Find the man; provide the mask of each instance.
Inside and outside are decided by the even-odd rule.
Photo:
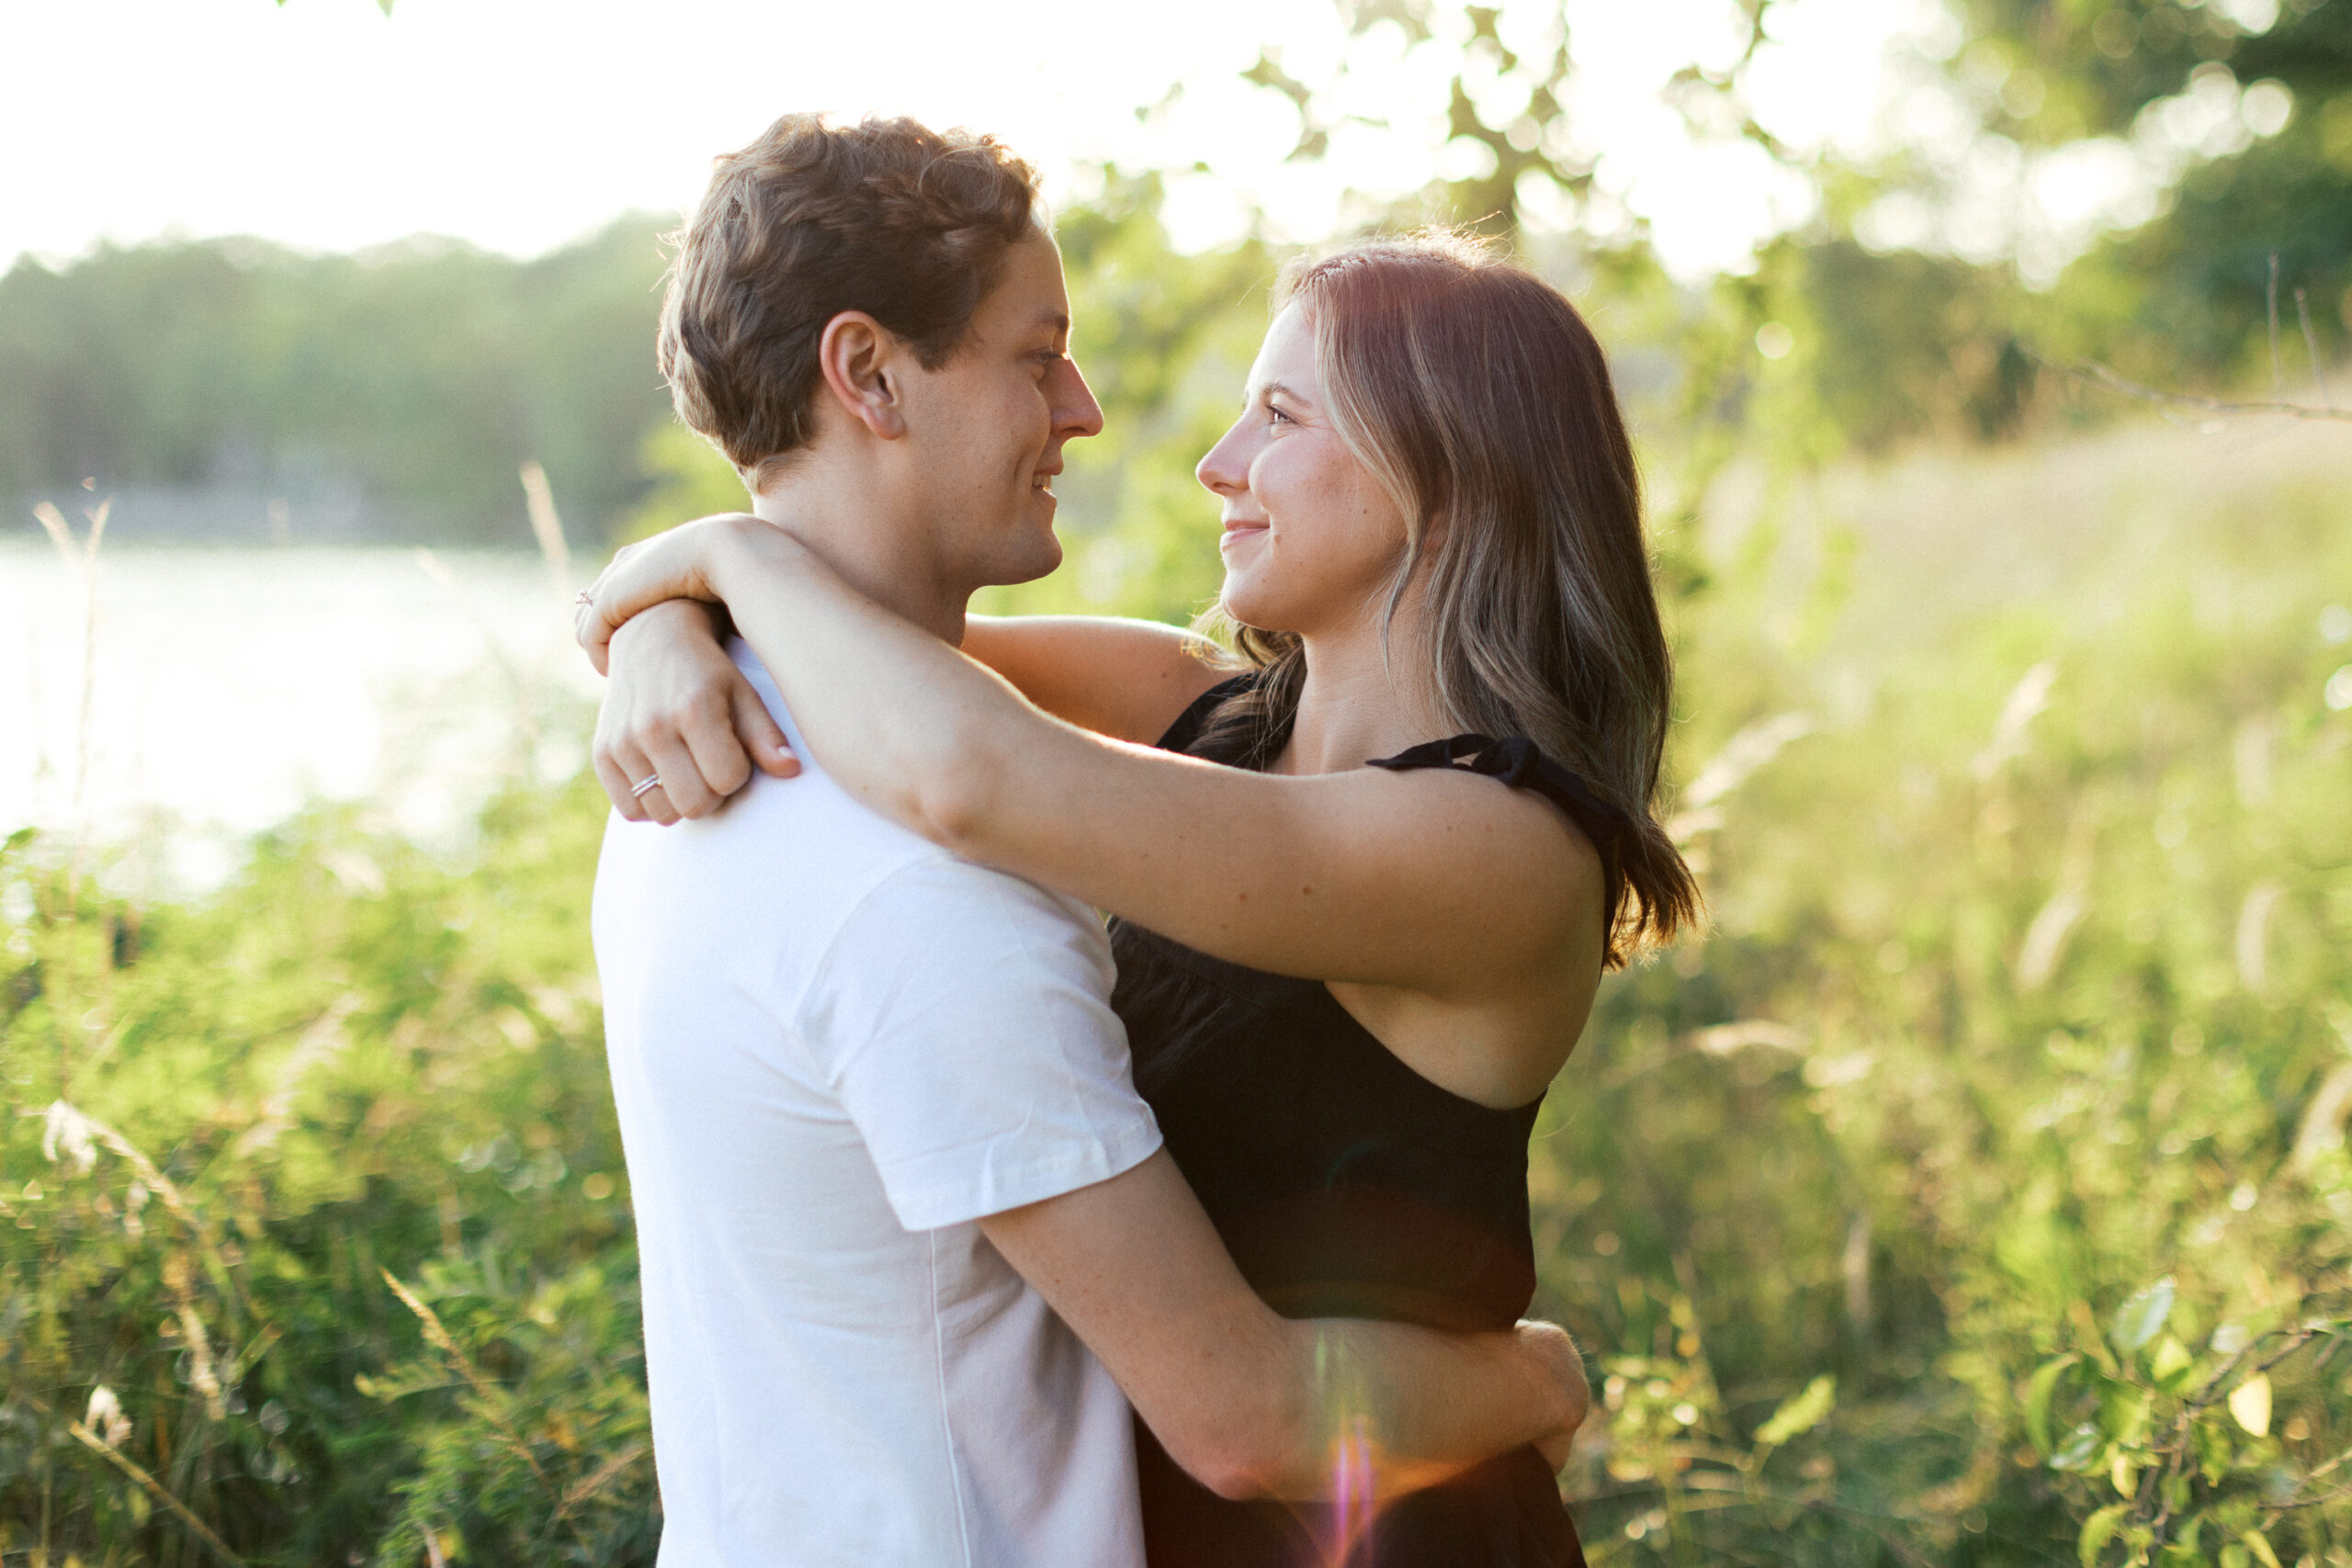
[[[1556,1330],[1452,1338],[1398,1324],[1287,1322],[1250,1292],[1170,1160],[1129,1078],[1103,933],[1089,909],[956,858],[887,821],[779,749],[726,812],[673,830],[616,820],[599,871],[594,919],[615,1090],[633,1185],[666,1564],[1140,1564],[1128,1401],[1182,1464],[1226,1495],[1323,1496],[1340,1422],[1324,1390],[1346,1384],[1348,1426],[1396,1461],[1442,1467],[1574,1427],[1585,1397],[1572,1350]],[[1065,442],[1099,432],[1102,416],[1068,353],[1069,310],[1057,253],[1036,221],[1030,171],[992,142],[891,120],[840,129],[790,116],[720,167],[683,242],[663,318],[661,358],[682,416],[735,461],[763,518],[790,532],[873,599],[953,641],[975,589],[1041,576],[1058,562],[1051,485]],[[666,798],[699,776],[688,756],[600,744],[599,769],[664,822],[707,803]],[[796,749],[790,716],[741,645],[733,653]]]

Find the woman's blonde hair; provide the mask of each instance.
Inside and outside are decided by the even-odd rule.
[[[1669,715],[1671,661],[1649,575],[1635,464],[1603,352],[1575,308],[1554,288],[1464,235],[1437,232],[1367,241],[1285,270],[1274,305],[1298,304],[1313,333],[1323,389],[1337,433],[1405,515],[1408,540],[1386,606],[1392,619],[1416,573],[1425,574],[1420,647],[1447,723],[1492,737],[1526,736],[1549,758],[1577,773],[1623,822],[1613,841],[1596,844],[1609,866],[1608,963],[1613,967],[1693,922],[1701,906],[1695,881],[1652,812]],[[1253,732],[1271,752],[1285,744],[1306,671],[1297,635],[1238,626],[1237,644],[1265,676],[1211,718],[1211,734]]]

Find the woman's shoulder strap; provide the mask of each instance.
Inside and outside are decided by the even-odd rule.
[[[1260,671],[1250,671],[1218,682],[1201,694],[1178,716],[1155,744],[1158,749],[1188,753],[1215,712],[1226,700],[1245,691],[1258,680]]]
[[[1444,767],[1498,779],[1513,788],[1531,789],[1551,800],[1569,816],[1593,842],[1614,878],[1620,839],[1627,826],[1623,811],[1602,799],[1578,773],[1544,756],[1532,740],[1523,736],[1495,739],[1476,734],[1465,734],[1418,746],[1390,758],[1368,760],[1367,765],[1395,771]]]

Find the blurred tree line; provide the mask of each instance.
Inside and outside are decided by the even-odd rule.
[[[356,485],[406,533],[522,546],[530,540],[516,467],[536,457],[560,479],[562,500],[589,521],[608,521],[642,492],[638,446],[669,407],[651,354],[651,329],[662,265],[651,219],[636,217],[528,263],[446,241],[420,238],[350,255],[311,256],[247,238],[103,248],[58,272],[23,257],[0,280],[0,497],[63,490],[94,476],[101,486],[226,484],[299,495],[326,485]]]
[[[1745,101],[1746,72],[1791,0],[1742,0],[1750,48],[1728,71],[1685,70],[1671,93],[1691,124],[1754,140],[1822,192],[1816,217],[1766,244],[1750,274],[1679,287],[1658,267],[1641,226],[1520,235],[1530,258],[1569,286],[1600,323],[1651,440],[1705,468],[1737,446],[1801,463],[1922,439],[2000,440],[2042,420],[2095,417],[2117,405],[2049,371],[2092,362],[2165,390],[2242,389],[2271,380],[2271,321],[2297,381],[2343,351],[2352,303],[2352,0],[1966,0],[1943,77],[1990,141],[2017,157],[2109,138],[2170,175],[2148,222],[2104,236],[2053,278],[2026,279],[2014,260],[1968,261],[1930,224],[1894,246],[1871,220],[1898,203],[1931,216],[1951,206],[1951,169],[1899,145],[1870,157],[1789,149],[1758,124]],[[524,459],[544,461],[574,528],[611,536],[738,499],[730,476],[668,418],[650,345],[662,262],[653,220],[638,217],[532,262],[423,239],[350,256],[306,256],[245,239],[102,250],[59,271],[24,257],[0,281],[0,497],[74,486],[356,483],[413,532],[517,544],[528,537],[514,475]],[[1238,381],[1277,258],[1255,240],[1204,255],[1176,254],[1159,228],[1157,178],[1104,170],[1101,190],[1061,215],[1084,356],[1114,423],[1081,466],[1068,514],[1079,530],[1117,523],[1124,540],[1071,593],[1105,602],[1153,565],[1155,528],[1130,525],[1191,496],[1184,471]],[[1432,187],[1378,215],[1385,221],[1463,220],[1517,233],[1532,179],[1576,205],[1592,194],[1593,166],[1573,132],[1575,55],[1565,11],[1538,51],[1507,45],[1501,9],[1432,0],[1340,0],[1346,27],[1459,43],[1447,128],[1486,172]],[[1298,107],[1302,160],[1328,150],[1327,84],[1298,81],[1270,53],[1248,76]]]

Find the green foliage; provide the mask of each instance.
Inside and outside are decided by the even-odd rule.
[[[745,486],[730,462],[712,446],[675,419],[654,425],[639,445],[640,466],[650,486],[641,502],[622,520],[615,534],[618,543],[634,542],[693,518],[745,510],[751,502]]]
[[[1690,67],[1677,74],[1667,96],[1703,135],[1740,134],[1814,184],[1824,198],[1820,220],[1768,245],[1751,276],[1719,279],[1682,310],[1704,322],[1697,344],[1662,334],[1704,393],[1685,402],[1748,434],[1745,393],[1763,378],[1778,384],[1772,448],[1802,464],[1846,450],[1875,451],[1921,438],[1993,441],[2132,410],[2131,403],[2038,371],[2095,362],[2165,391],[2222,393],[2274,380],[2268,333],[2275,257],[2285,376],[2303,387],[2315,371],[2303,322],[2324,365],[2352,342],[2352,0],[2283,0],[2275,7],[2189,0],[1967,0],[1947,74],[1984,133],[2041,148],[2134,132],[2142,115],[2208,78],[2286,88],[2293,108],[2284,130],[2209,162],[2184,153],[2188,171],[2150,223],[2101,240],[2051,288],[2029,288],[2007,260],[1981,265],[1919,252],[1874,253],[1858,242],[1855,220],[1879,197],[1900,188],[1935,207],[1951,193],[1913,151],[1858,163],[1784,147],[1750,114],[1744,73],[1776,30],[1784,0],[1743,0],[1748,47],[1730,66]],[[1417,193],[1379,217],[1392,225],[1449,220],[1514,234],[1525,180],[1547,180],[1574,198],[1589,194],[1592,175],[1574,118],[1574,34],[1564,8],[1540,48],[1516,52],[1503,41],[1500,8],[1440,0],[1340,0],[1351,31],[1395,26],[1417,42],[1446,35],[1464,39],[1446,108],[1448,136],[1487,171]],[[1652,295],[1645,236],[1635,223],[1617,233],[1537,242],[1552,272],[1605,276],[1601,303]],[[1300,81],[1268,53],[1245,75],[1296,107],[1304,129],[1294,157],[1320,157],[1330,139],[1331,84]],[[1769,323],[1793,331],[1794,355],[1761,367],[1749,341]],[[1623,333],[1608,333],[1614,353],[1632,346]]]
[[[2352,87],[2352,11],[2339,0],[2282,0],[2268,26],[2252,25],[2260,8],[2160,0],[1965,0],[1962,7],[1981,73],[2023,70],[2033,73],[2030,91],[2005,93],[1998,113],[2004,130],[2045,142],[2126,132],[2146,104],[2182,91],[2200,64],[2225,63],[2241,81],[2278,80],[2305,99]]]
[[[198,905],[143,911],[72,883],[20,834],[0,873],[18,907],[0,942],[0,1066],[8,1085],[0,1157],[0,1555],[193,1564],[206,1556],[189,1516],[249,1563],[420,1562],[425,1535],[450,1562],[650,1562],[655,1532],[630,1235],[585,933],[586,893],[605,808],[587,784],[561,795],[514,794],[485,814],[480,866],[463,874],[323,811],[262,840],[242,880]]]
[[[1813,1379],[1804,1389],[1786,1401],[1754,1434],[1758,1446],[1780,1446],[1819,1425],[1834,1410],[1836,1380],[1833,1374],[1822,1374]]]
[[[2338,1474],[2352,1427],[2338,1351],[2352,1307],[2352,1181],[2342,1134],[2352,1095],[2352,820],[2341,808],[2352,661],[2352,570],[2340,432],[2228,453],[2143,434],[1964,466],[1944,457],[1786,490],[1743,518],[1728,481],[1714,498],[1716,585],[1681,608],[1685,785],[1713,796],[1680,821],[1716,914],[1709,937],[1612,984],[1537,1134],[1534,1183],[1546,1249],[1540,1305],[1607,1350],[1609,1431],[1576,1478],[1589,1537],[1671,1561],[2030,1562],[2086,1551],[2086,1562],[2337,1561],[2352,1535]],[[1832,569],[1850,574],[1824,635],[1795,610]],[[1801,1433],[1810,1387],[1834,1375],[1835,1406]],[[1843,569],[1827,542],[1860,540]]]
[[[2108,241],[2071,269],[2061,288],[2079,352],[2168,389],[2191,378],[2210,384],[2269,387],[2278,370],[2300,387],[2312,376],[2309,341],[2331,365],[2352,340],[2352,86],[2332,98],[2305,104],[2281,135],[2189,175],[2167,215],[2138,232]],[[2279,354],[2275,372],[2269,333],[2275,259]],[[2348,129],[2339,152],[2327,139],[2339,122]]]

